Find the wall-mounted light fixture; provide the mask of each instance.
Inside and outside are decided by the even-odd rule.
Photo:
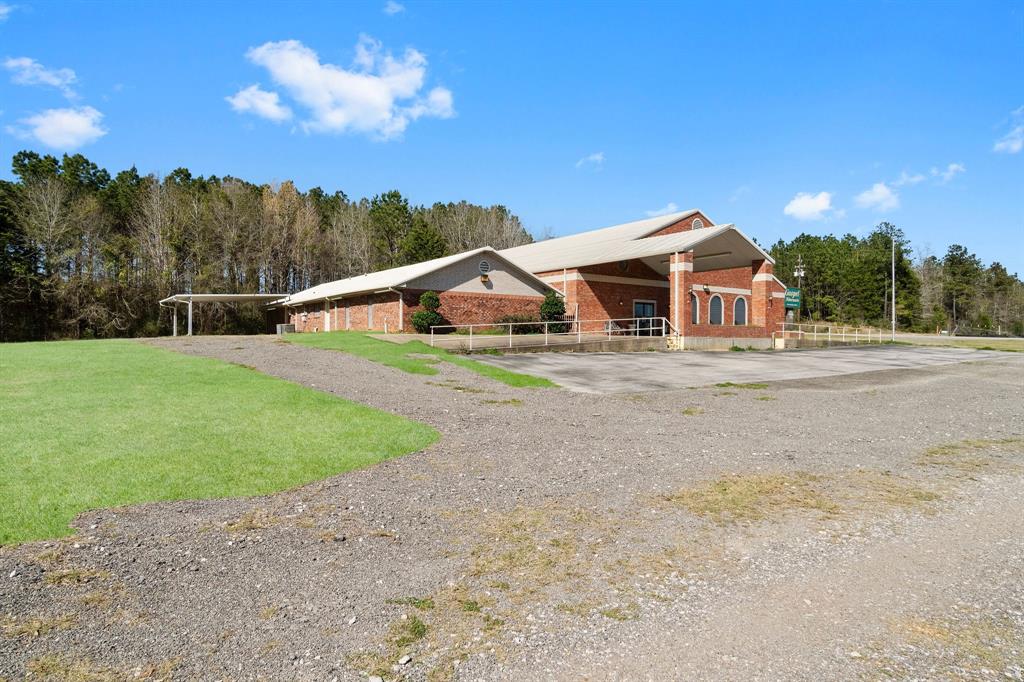
[[[703,287],[703,289],[704,293],[709,294],[711,291],[710,287],[708,284],[704,284]]]

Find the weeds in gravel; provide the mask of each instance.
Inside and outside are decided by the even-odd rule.
[[[434,609],[435,604],[433,599],[429,597],[417,598],[419,597],[403,597],[405,598],[390,599],[386,600],[386,603],[394,605],[405,605],[412,606],[418,610],[423,611]]]
[[[705,413],[704,408],[691,406],[691,407],[684,408],[681,412],[684,416],[697,416]]]
[[[1019,679],[1024,649],[1024,625],[1019,614],[1008,616],[969,611],[958,613],[955,618],[912,618],[895,621],[889,625],[901,641],[895,644],[878,642],[872,648],[880,652],[865,660],[866,664],[878,668],[886,677],[897,678],[915,677],[923,658],[931,678],[940,679]]]
[[[679,504],[691,512],[699,516],[709,517],[720,523],[743,521],[757,521],[793,510],[811,510],[830,515],[839,511],[836,502],[824,495],[817,485],[819,477],[805,473],[792,474],[757,474],[735,475],[666,496],[666,501]]]
[[[1019,446],[1024,443],[1024,439],[1018,438],[1002,438],[1000,439],[970,439],[957,442],[942,444],[928,448],[917,460],[918,465],[952,468],[967,473],[987,468],[996,462],[994,455],[997,451],[1010,449],[1006,446]],[[1021,447],[1016,447],[1015,450],[1019,451]]]
[[[393,626],[389,637],[392,643],[399,649],[404,649],[424,638],[427,635],[428,629],[427,625],[418,617],[414,615],[413,616],[399,620]]]
[[[179,660],[171,660],[145,665],[132,670],[112,668],[98,665],[87,659],[78,659],[57,655],[48,655],[28,661],[25,668],[33,680],[38,679],[47,682],[123,682],[127,680],[145,680],[155,682],[171,680],[175,669],[179,665]]]
[[[715,387],[720,388],[732,388],[750,390],[762,390],[768,388],[768,383],[736,383],[728,381],[726,382],[715,383]]]
[[[769,395],[760,395],[755,398],[755,399],[759,401],[773,401],[777,399],[773,396]]]
[[[635,620],[639,615],[639,608],[637,604],[633,603],[626,606],[615,606],[599,609],[598,613],[605,617],[613,620],[622,621]]]
[[[462,393],[474,393],[472,394],[486,393],[486,390],[474,387],[465,386],[454,380],[449,379],[441,382],[426,381],[428,385],[436,386],[450,389]]]
[[[514,399],[507,399],[499,400],[495,399],[487,400],[483,400],[481,404],[498,405],[520,406],[523,404],[522,400],[513,398]]]
[[[14,638],[35,638],[54,630],[65,630],[74,627],[77,623],[77,617],[73,614],[64,614],[51,617],[43,616],[28,618],[21,620],[10,617],[0,620],[0,631],[4,636]]]
[[[96,580],[100,580],[110,578],[111,574],[105,570],[72,568],[49,571],[45,574],[45,583],[52,585],[75,585],[88,583]]]

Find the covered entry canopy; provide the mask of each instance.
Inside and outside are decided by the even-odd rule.
[[[175,294],[159,301],[160,306],[173,308],[172,323],[173,335],[177,337],[177,309],[179,304],[187,304],[187,333],[190,337],[193,333],[193,303],[209,303],[270,302],[281,299],[283,295],[270,293],[260,294],[230,294],[201,293],[197,294]]]

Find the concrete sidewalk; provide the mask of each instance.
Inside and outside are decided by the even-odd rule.
[[[593,353],[582,354],[556,353],[480,357],[476,359],[511,370],[545,377],[570,390],[592,393],[623,393],[675,389],[709,385],[721,382],[765,382],[822,377],[894,369],[905,369],[1013,356],[1007,353],[954,348],[898,346],[860,346],[813,350],[733,353],[727,352]]]

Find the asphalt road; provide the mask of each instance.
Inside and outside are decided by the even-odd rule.
[[[883,345],[810,350],[751,352],[564,353],[543,353],[497,356],[481,356],[481,360],[511,370],[545,377],[570,390],[589,393],[629,393],[706,386],[722,382],[760,382],[815,378],[894,369],[909,369],[987,359],[1004,355],[1000,352],[951,348],[895,346]]]

